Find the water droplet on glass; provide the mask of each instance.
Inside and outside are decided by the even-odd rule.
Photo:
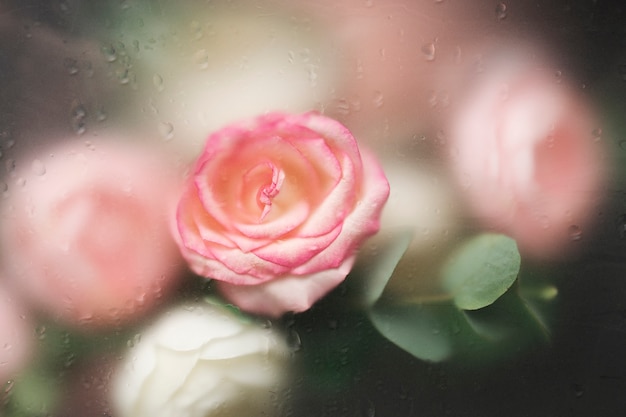
[[[156,88],[159,92],[163,91],[164,87],[163,83],[163,79],[159,74],[155,74],[153,77],[153,83]]]
[[[375,417],[376,413],[375,404],[370,401],[369,400],[365,406],[364,404],[364,409],[362,415],[364,417]]]
[[[15,145],[15,141],[14,139],[10,139],[6,141],[5,144],[6,149],[11,149]]]
[[[123,69],[125,70],[118,71],[117,74],[118,79],[120,84],[124,85],[129,83],[131,79],[131,73],[129,69]]]
[[[70,7],[67,3],[66,1],[61,1],[59,4],[59,10],[65,14],[69,14],[71,11]]]
[[[96,117],[97,121],[101,122],[107,119],[107,113],[102,109],[98,109],[96,112]]]
[[[383,93],[379,91],[375,91],[374,93],[373,102],[376,108],[379,108],[383,106],[384,102],[384,98]]]
[[[131,348],[137,345],[141,340],[141,333],[136,333],[132,338],[128,340],[127,345],[130,349]]]
[[[498,20],[502,20],[506,18],[507,16],[507,8],[506,4],[501,2],[496,6],[495,13],[496,17]]]
[[[46,332],[47,330],[45,325],[41,325],[36,328],[36,333],[39,339],[42,340],[46,338]]]
[[[16,166],[15,160],[13,159],[7,159],[5,163],[5,166],[7,173],[11,174],[14,173]]]
[[[71,58],[66,58],[64,61],[64,65],[69,75],[74,75],[78,74],[79,70],[78,64],[76,60]]]
[[[114,45],[106,45],[101,48],[101,52],[102,52],[104,56],[106,61],[112,63],[110,62],[115,62],[117,59],[117,54],[116,49],[112,46]]]
[[[292,352],[297,352],[301,350],[302,348],[302,343],[301,338],[298,332],[292,329],[288,332],[287,338],[287,342]]]
[[[204,49],[197,51],[194,56],[194,60],[195,62],[201,70],[204,70],[208,68],[209,64],[209,57],[208,52]]]
[[[159,131],[159,132],[163,138],[167,141],[171,140],[174,136],[174,127],[172,123],[166,122],[161,122],[158,127]]]
[[[620,144],[618,144],[621,149],[626,151],[626,140],[623,140],[618,143]]]
[[[554,74],[555,78],[557,83],[560,83],[562,78],[562,71],[558,70],[556,70]]]
[[[568,229],[570,240],[574,241],[578,241],[580,240],[582,236],[582,232],[579,226],[575,225],[571,225]]]
[[[76,354],[72,353],[68,354],[64,361],[63,366],[66,368],[68,368],[72,366],[76,360]]]
[[[46,169],[45,166],[41,160],[37,159],[34,159],[31,165],[31,169],[33,173],[34,174],[38,176],[42,176],[46,173]]]
[[[203,31],[201,26],[199,22],[194,20],[190,23],[191,30],[193,34],[194,39],[197,40],[201,39],[203,36]]]
[[[435,45],[432,41],[431,43],[424,44],[421,48],[421,51],[426,61],[432,61],[435,59],[436,49]]]
[[[356,79],[363,79],[364,75],[364,69],[362,60],[358,59],[356,63],[356,70],[355,68],[356,76],[355,74]]]
[[[436,134],[436,142],[441,145],[445,145],[446,143],[446,135],[444,131],[443,130],[439,130]]]
[[[584,389],[582,385],[580,384],[574,383],[576,384],[572,384],[572,389],[574,393],[575,397],[579,398],[583,396],[584,392]]]
[[[437,103],[438,99],[436,91],[431,91],[429,93],[427,101],[430,107],[433,108],[437,106]]]
[[[82,104],[78,104],[73,107],[72,112],[72,117],[75,118],[83,118],[87,115],[86,109]]]
[[[7,380],[4,388],[4,392],[7,394],[9,394],[11,391],[14,385],[14,380],[10,379],[12,380]]]
[[[85,120],[87,113],[86,109],[80,102],[74,105],[71,111],[71,120],[70,122],[73,129],[79,135],[84,133],[86,129],[86,125]]]
[[[597,128],[592,131],[593,138],[596,142],[600,140],[602,135],[602,130],[601,128]]]
[[[345,99],[337,99],[336,101],[335,108],[338,113],[342,115],[346,115],[350,114],[350,106],[349,102]]]

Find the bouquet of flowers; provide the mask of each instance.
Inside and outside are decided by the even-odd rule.
[[[500,2],[484,24],[504,37],[497,43],[472,35],[475,24],[464,7],[452,8],[447,2],[382,4],[371,2],[188,2],[183,8],[166,2],[129,1],[94,4],[78,1],[38,7],[48,13],[44,21],[0,5],[0,29],[24,42],[11,59],[14,85],[1,86],[15,107],[3,115],[2,154],[6,166],[0,207],[0,375],[4,386],[0,412],[10,417],[95,415],[117,417],[167,416],[356,415],[417,415],[420,387],[436,386],[440,393],[532,352],[549,352],[561,267],[583,258],[605,203],[613,168],[610,143],[601,110],[537,43],[509,35],[512,8]],[[412,381],[410,387],[382,388],[375,381]],[[51,66],[26,72],[52,49]],[[457,375],[451,388],[445,372]]]

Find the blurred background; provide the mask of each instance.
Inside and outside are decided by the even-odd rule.
[[[374,150],[388,169],[405,166],[419,171],[409,178],[401,169],[397,175],[409,184],[436,191],[431,212],[446,213],[444,220],[424,218],[422,227],[433,233],[458,228],[465,232],[478,228],[471,215],[457,209],[459,198],[442,161],[446,143],[445,120],[467,83],[467,74],[480,69],[491,51],[506,47],[549,61],[554,77],[568,83],[592,104],[602,123],[598,136],[606,150],[605,166],[609,174],[601,189],[604,197],[592,206],[593,225],[575,240],[576,256],[562,260],[522,262],[522,276],[549,280],[559,291],[546,316],[550,333],[549,342],[509,347],[512,354],[470,362],[461,360],[433,363],[416,358],[382,337],[363,313],[349,308],[349,280],[306,313],[286,317],[278,324],[290,335],[298,372],[290,387],[278,397],[282,415],[315,416],[622,416],[626,407],[626,221],[626,7],[621,2],[596,0],[509,1],[465,0],[370,0],[166,1],[0,0],[0,160],[5,194],[17,186],[13,171],[20,156],[65,136],[87,147],[111,132],[124,131],[155,148],[167,150],[175,163],[185,165],[199,152],[208,133],[232,121],[274,110],[298,112],[317,110],[344,123],[364,145]],[[115,346],[107,354],[106,343],[97,365],[71,366],[59,378],[70,387],[59,409],[43,416],[112,416],[106,398],[108,370],[119,354]],[[195,282],[183,285],[177,297],[186,297],[199,287]],[[122,330],[105,336],[124,338],[133,331]]]

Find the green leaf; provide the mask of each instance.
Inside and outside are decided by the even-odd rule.
[[[375,304],[382,294],[398,263],[406,251],[413,238],[413,231],[408,229],[403,229],[392,232],[390,236],[385,238],[380,236],[371,240],[368,245],[363,248],[358,261],[351,275],[353,280],[358,281],[352,290],[361,304],[366,307],[370,307]]]
[[[513,286],[494,303],[482,309],[470,311],[460,310],[451,301],[432,304],[398,304],[378,303],[369,312],[369,317],[376,329],[386,338],[396,345],[419,359],[435,362],[454,360],[464,364],[485,364],[517,354],[520,350],[550,340],[548,331],[519,293],[517,286]]]
[[[442,269],[443,285],[452,295],[455,303],[460,309],[471,310],[479,309],[489,305],[505,293],[518,276],[521,260],[515,241],[509,237],[499,234],[486,233],[472,238],[451,255]]]
[[[424,305],[418,304],[392,305],[386,304],[377,305],[368,312],[373,324],[381,334],[398,346],[419,359],[436,362],[442,361],[450,357],[453,352],[454,339],[461,329],[463,319],[459,312],[453,305],[447,304]]]

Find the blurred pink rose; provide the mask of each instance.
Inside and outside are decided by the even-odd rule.
[[[4,288],[0,286],[0,383],[3,383],[10,378],[23,367],[31,356],[34,345],[34,327],[30,320],[27,318],[25,309],[17,299],[9,292]]]
[[[589,106],[560,80],[553,71],[526,64],[496,65],[478,77],[454,113],[448,136],[452,150],[454,168],[472,209],[487,225],[510,235],[516,239],[521,250],[532,255],[545,258],[555,256],[567,248],[568,241],[580,239],[582,229],[588,222],[593,207],[598,201],[600,182],[603,176],[602,144],[598,139],[599,131]]]
[[[91,149],[75,143],[62,144],[17,162],[15,187],[10,187],[3,208],[3,226],[0,234],[2,263],[7,277],[39,307],[53,316],[69,322],[90,325],[109,325],[133,318],[151,307],[174,283],[181,266],[179,254],[169,232],[168,214],[174,210],[173,201],[178,189],[176,177],[161,158],[147,150],[115,142],[109,137]]]
[[[463,63],[475,53],[473,46],[468,43],[486,32],[497,33],[499,39],[511,24],[511,17],[501,22],[494,15],[495,5],[484,1],[437,1],[395,0],[391,1],[357,0],[277,0],[320,27],[340,52],[335,55],[338,76],[336,82],[333,78],[333,96],[330,100],[322,96],[325,113],[336,118],[350,128],[362,143],[366,143],[378,153],[391,157],[415,147],[417,137],[427,134],[447,110],[448,105],[455,93],[454,77]],[[518,6],[514,16],[520,16]],[[429,144],[420,142],[419,146],[423,147]]]
[[[222,281],[219,286],[225,296],[246,311],[274,316],[290,311],[303,311],[341,282],[352,267],[357,247],[364,239],[378,231],[380,214],[389,192],[387,180],[377,160],[368,152],[360,153],[353,135],[338,122],[316,113],[297,115],[275,113],[227,127],[211,135],[201,156],[196,164],[178,208],[177,221],[182,252],[193,270],[200,275]]]

